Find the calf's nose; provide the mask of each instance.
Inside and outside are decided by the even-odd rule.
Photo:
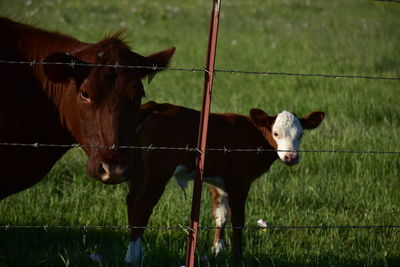
[[[299,159],[298,154],[291,153],[289,154],[284,155],[284,160],[283,160],[285,164],[289,165],[293,165],[298,163],[299,161]]]

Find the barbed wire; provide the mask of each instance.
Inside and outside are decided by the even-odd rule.
[[[59,62],[33,61],[22,61],[4,60],[0,60],[0,63],[11,64],[24,65],[28,65],[32,67],[36,65],[66,65],[73,68],[76,66],[93,67],[106,67],[110,68],[143,69],[150,69],[155,71],[160,70],[182,71],[193,72],[204,72],[207,71],[203,68],[179,68],[163,67],[159,67],[155,65],[151,66],[128,65],[121,65],[117,62],[114,64],[105,64],[83,63],[74,61],[68,62]]]
[[[9,146],[14,147],[48,148],[95,148],[99,149],[120,150],[125,149],[140,150],[144,150],[148,151],[153,150],[173,150],[189,152],[195,152],[204,153],[197,148],[187,145],[184,147],[154,146],[151,144],[148,146],[132,146],[124,145],[120,146],[114,145],[109,146],[105,145],[96,145],[74,144],[52,144],[30,143],[10,143],[4,142],[0,144],[0,148]],[[389,151],[367,150],[346,150],[338,149],[308,150],[289,150],[261,148],[262,147],[254,148],[229,148],[225,147],[223,148],[207,148],[205,152],[222,152],[226,153],[237,152],[254,152],[258,153],[271,152],[288,152],[311,153],[338,153],[361,154],[400,154],[400,151]]]
[[[8,230],[11,229],[41,229],[45,230],[52,229],[79,229],[83,230],[98,229],[109,229],[128,230],[135,229],[158,230],[175,230],[194,231],[190,227],[181,225],[175,226],[138,226],[116,225],[87,225],[83,226],[79,225],[75,226],[71,225],[0,225],[0,229]],[[215,226],[199,226],[199,230],[231,229],[256,230],[274,230],[278,229],[283,230],[306,229],[319,229],[323,230],[334,229],[400,229],[400,225],[325,225],[303,226],[289,226],[281,225],[271,226],[269,225],[265,227],[261,226],[244,226],[240,227],[230,226],[221,227]]]
[[[78,66],[93,67],[125,68],[130,69],[150,69],[156,71],[162,70],[173,71],[201,72],[209,72],[204,68],[175,68],[169,67],[147,66],[119,65],[118,63],[112,64],[98,64],[82,63],[73,61],[69,62],[56,62],[34,61],[20,61],[4,60],[0,60],[0,63],[13,64],[28,65],[32,67],[36,65],[66,65],[72,67]],[[399,80],[400,82],[400,77],[387,77],[379,76],[357,75],[329,74],[322,74],[300,73],[282,72],[260,71],[229,70],[219,69],[215,69],[214,73],[244,74],[268,76],[281,76],[304,77],[310,77],[333,78],[331,79],[339,78],[360,79],[383,80]]]
[[[222,70],[216,69],[215,72],[230,73],[250,74],[257,75],[262,75],[266,76],[271,75],[288,76],[307,77],[312,77],[333,78],[331,79],[340,78],[362,79],[383,80],[400,80],[400,78],[398,77],[385,77],[375,76],[353,75],[347,75],[325,74],[317,74],[297,73],[279,72],[257,71],[252,71],[230,70]]]
[[[400,4],[400,0],[374,0],[372,1],[383,2],[395,2]]]

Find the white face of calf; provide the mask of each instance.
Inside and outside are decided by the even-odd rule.
[[[319,111],[313,112],[303,118],[299,118],[295,115],[287,111],[284,111],[275,116],[268,116],[264,111],[257,109],[250,109],[250,116],[255,125],[261,130],[268,143],[276,150],[280,159],[287,165],[293,165],[299,163],[299,156],[298,151],[300,148],[300,143],[303,133],[303,129],[312,129],[317,127],[321,123],[325,116],[324,112]]]
[[[277,145],[276,149],[279,157],[283,162],[289,165],[293,165],[299,162],[299,158],[298,151],[300,147],[300,141],[303,134],[303,128],[299,119],[293,114],[287,111],[283,111],[276,116],[275,122],[272,127],[272,136],[275,141]]]

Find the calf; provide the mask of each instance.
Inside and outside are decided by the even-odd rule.
[[[207,146],[211,148],[265,149],[278,150],[264,153],[241,153],[237,152],[227,153],[219,151],[207,151],[204,173],[204,181],[208,184],[212,194],[213,216],[217,227],[215,231],[212,251],[217,255],[225,248],[224,235],[224,227],[230,214],[233,228],[232,243],[232,252],[235,257],[241,257],[242,251],[242,229],[238,227],[244,226],[245,212],[245,202],[252,182],[268,170],[274,161],[279,158],[287,165],[293,165],[299,163],[299,156],[298,152],[303,130],[316,128],[324,118],[324,112],[313,112],[307,116],[300,118],[288,111],[284,111],[275,116],[269,116],[263,111],[259,109],[250,109],[250,116],[227,113],[210,115]],[[188,181],[194,177],[195,159],[195,153],[178,150],[143,150],[136,153],[135,158],[135,171],[130,192],[127,197],[129,223],[131,227],[142,227],[146,226],[153,209],[160,198],[169,180],[173,175],[181,186],[186,186]],[[141,106],[139,113],[140,117],[135,139],[137,146],[196,147],[200,112],[180,106],[150,102]],[[131,228],[131,238],[125,260],[128,264],[139,265],[142,252],[141,243],[141,238],[144,228]]]

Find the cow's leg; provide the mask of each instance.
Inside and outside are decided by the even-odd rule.
[[[213,243],[212,251],[214,255],[218,255],[225,250],[226,247],[224,239],[224,228],[228,219],[229,215],[229,209],[228,196],[226,192],[213,186],[209,186],[212,194],[213,216],[214,218],[215,226],[220,228],[215,228]]]
[[[232,255],[235,262],[241,261],[243,252],[242,249],[242,229],[244,225],[245,215],[245,204],[247,197],[250,185],[243,184],[235,186],[235,190],[228,190],[229,198],[229,202],[231,209],[231,219],[233,228],[232,233]]]
[[[141,244],[141,238],[145,229],[141,227],[146,227],[154,207],[160,198],[165,188],[166,183],[169,179],[160,179],[160,176],[147,176],[143,184],[138,190],[134,190],[129,193],[127,198],[129,223],[132,228],[130,237],[131,241],[129,242],[128,249],[125,260],[128,266],[139,266],[141,262],[141,258],[143,251]]]

